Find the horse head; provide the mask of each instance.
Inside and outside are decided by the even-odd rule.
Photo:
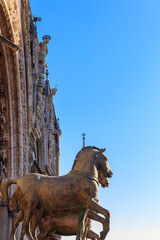
[[[113,174],[113,173],[110,168],[108,162],[108,158],[106,157],[104,153],[105,149],[101,148],[103,149],[99,149],[98,152],[97,150],[94,156],[97,162],[97,169],[102,172],[105,178],[111,178]]]
[[[110,168],[108,163],[108,159],[105,155],[104,153],[105,149],[100,149],[96,147],[92,146],[89,146],[85,147],[79,151],[76,157],[73,165],[72,170],[76,171],[90,173],[92,176],[94,170],[92,169],[96,169],[97,173],[97,178],[98,176],[98,171],[102,172],[101,173],[100,178],[102,182],[103,180],[103,185],[105,186],[109,185],[107,178],[111,178],[113,174]],[[102,175],[103,173],[103,177]],[[105,180],[105,184],[104,182]]]

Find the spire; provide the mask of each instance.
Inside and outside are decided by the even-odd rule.
[[[50,89],[49,78],[48,80],[49,72],[47,67],[46,69],[46,73],[45,71],[46,76],[45,87],[44,93],[47,97],[49,94]]]
[[[46,80],[48,80],[48,77],[49,73],[48,68],[46,68]]]
[[[82,133],[83,139],[83,143],[82,148],[86,147],[85,146],[85,138],[86,134],[84,133]]]

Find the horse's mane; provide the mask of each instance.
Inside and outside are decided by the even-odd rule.
[[[100,149],[94,146],[87,146],[83,148],[77,153],[77,154],[73,163],[72,169],[73,171],[73,169],[80,154],[87,149],[94,149],[100,151]]]

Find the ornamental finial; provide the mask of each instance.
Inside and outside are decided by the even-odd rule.
[[[86,147],[85,146],[85,138],[86,134],[84,133],[82,133],[83,139],[83,143],[82,148]]]

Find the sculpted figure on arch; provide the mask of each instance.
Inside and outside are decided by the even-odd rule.
[[[20,240],[23,240],[25,233],[29,240],[37,239],[31,235],[29,228],[29,223],[36,209],[37,208],[41,210],[41,217],[45,211],[65,211],[68,209],[79,208],[78,230],[76,236],[76,240],[82,240],[83,238],[84,228],[87,215],[89,210],[104,215],[105,221],[101,235],[101,240],[105,239],[110,227],[110,215],[109,211],[100,206],[97,202],[98,184],[98,171],[102,172],[105,178],[110,178],[113,174],[108,164],[108,160],[104,153],[105,149],[100,149],[96,147],[89,146],[84,148],[77,154],[72,170],[67,175],[55,177],[46,176],[39,174],[29,174],[17,179],[5,179],[2,181],[1,188],[3,199],[8,204],[8,187],[12,184],[16,184],[16,188],[12,198],[15,200],[15,207],[17,201],[20,206],[21,210],[13,222],[13,226],[10,238],[10,240],[14,240],[14,233],[19,224],[20,221],[23,221]]]

